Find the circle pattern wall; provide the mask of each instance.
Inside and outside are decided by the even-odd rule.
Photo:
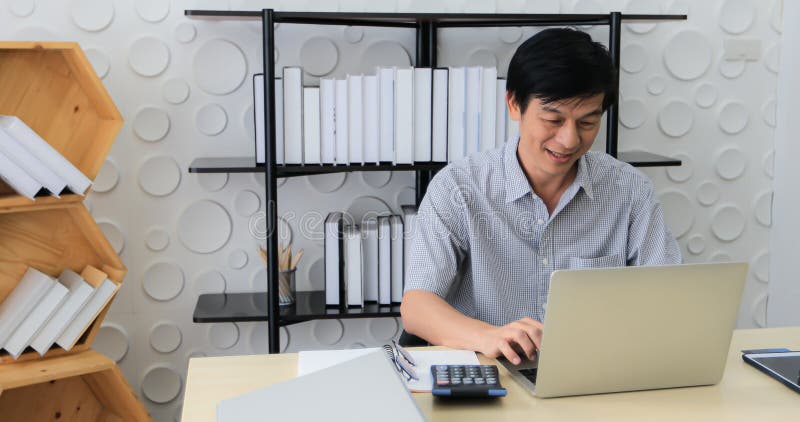
[[[199,156],[244,156],[253,154],[252,75],[262,71],[260,25],[253,22],[214,22],[186,19],[184,9],[287,9],[349,11],[358,5],[375,12],[579,13],[618,10],[628,13],[689,13],[688,21],[623,24],[620,84],[620,150],[643,150],[683,160],[682,167],[642,169],[653,181],[668,226],[679,239],[686,263],[731,260],[751,262],[751,269],[738,326],[751,327],[763,323],[767,291],[773,167],[772,141],[777,108],[775,90],[780,54],[779,1],[730,0],[695,2],[668,0],[541,0],[485,1],[451,0],[354,2],[348,1],[266,2],[249,1],[135,0],[125,9],[116,2],[100,1],[14,0],[0,10],[0,35],[5,39],[43,39],[79,41],[127,122],[97,177],[87,203],[113,247],[119,251],[130,272],[97,336],[94,347],[116,360],[157,421],[177,421],[189,357],[266,352],[267,330],[263,323],[193,324],[190,317],[199,294],[265,290],[264,266],[257,254],[266,230],[263,176],[238,174],[189,174],[186,167]],[[330,211],[395,213],[415,200],[413,174],[373,172],[279,179],[280,241],[305,252],[297,276],[298,290],[322,289],[324,266],[321,222]],[[372,73],[375,66],[408,66],[415,60],[413,30],[281,24],[276,27],[276,67],[305,66],[305,84],[316,84],[319,78]],[[402,327],[398,319],[316,321],[281,328],[281,351],[377,346],[400,334]],[[441,31],[438,65],[496,65],[503,77],[515,48],[537,30],[513,27]],[[763,53],[754,61],[725,61],[723,47],[727,39],[759,39]],[[607,29],[582,27],[605,43]]]

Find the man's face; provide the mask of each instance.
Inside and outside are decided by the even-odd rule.
[[[577,99],[569,99],[545,104],[533,97],[523,115],[509,93],[507,100],[511,118],[520,122],[520,135],[519,154],[535,173],[529,176],[542,178],[561,177],[567,175],[580,157],[590,149],[600,128],[602,115],[603,94]]]

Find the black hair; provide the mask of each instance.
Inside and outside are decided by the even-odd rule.
[[[572,98],[586,98],[603,93],[603,111],[616,101],[617,79],[617,71],[605,46],[592,40],[589,34],[572,28],[550,28],[540,32],[523,42],[517,49],[509,63],[506,88],[520,108],[520,112],[524,113],[531,99],[536,98],[546,104]]]

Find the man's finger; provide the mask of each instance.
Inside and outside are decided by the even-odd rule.
[[[520,358],[510,345],[510,344],[506,342],[502,342],[499,346],[501,352],[505,358],[515,365],[519,365],[521,362]]]
[[[541,348],[541,342],[544,325],[540,322],[529,318],[524,318],[517,321],[528,333],[535,346],[537,350]]]
[[[512,339],[517,347],[517,348],[522,350],[527,358],[531,360],[537,349],[537,347],[535,344],[535,339],[531,337],[531,334],[525,330],[518,330],[515,335]]]

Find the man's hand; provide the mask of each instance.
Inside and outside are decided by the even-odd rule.
[[[516,366],[522,362],[521,358],[533,359],[541,344],[542,335],[544,327],[542,323],[531,318],[526,317],[502,326],[494,326],[489,328],[481,335],[482,339],[478,351],[491,358],[496,358],[502,355]]]
[[[515,364],[521,363],[523,358],[532,359],[541,345],[543,324],[531,318],[524,318],[502,326],[497,326],[463,315],[439,296],[431,292],[420,290],[411,290],[404,293],[401,309],[404,331],[417,335],[435,345],[441,345],[456,349],[465,349],[477,351],[491,358],[496,358],[502,355]]]

